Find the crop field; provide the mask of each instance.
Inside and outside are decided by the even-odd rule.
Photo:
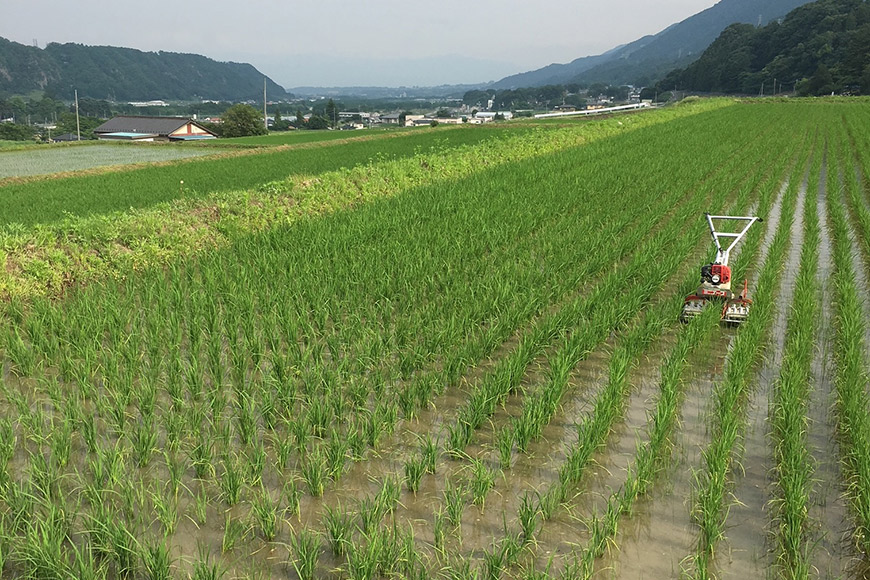
[[[65,175],[29,180],[16,177],[0,183],[0,225],[19,224],[26,226],[60,221],[71,215],[99,215],[136,208],[144,208],[180,197],[197,198],[216,193],[254,187],[270,181],[287,179],[290,175],[312,177],[320,173],[439,150],[444,150],[494,139],[508,131],[502,128],[479,130],[461,127],[413,132],[383,132],[338,143],[330,141],[238,151],[216,158],[196,159],[182,163],[71,175]],[[194,155],[213,155],[217,153],[212,147],[203,147],[196,143],[177,147],[167,146],[170,151],[190,152]],[[36,152],[30,150],[7,153],[26,157]],[[118,147],[137,151],[137,145],[126,144]],[[527,129],[520,127],[509,132],[520,133]],[[155,145],[154,149],[161,150],[165,145]]]
[[[363,158],[353,142],[326,147],[335,157],[315,172],[247,175],[229,192],[211,189],[125,210],[111,204],[53,219],[3,226],[0,335],[5,370],[0,385],[0,572],[11,578],[481,578],[866,578],[870,572],[870,304],[870,108],[866,100],[700,100],[639,114],[502,130],[481,140],[421,147],[422,133],[375,143],[412,149]],[[735,280],[747,279],[753,303],[749,319],[737,328],[721,326],[716,308],[680,324],[682,299],[697,287],[699,267],[712,258],[704,212],[762,215],[731,260]],[[254,171],[259,155],[210,160],[234,171]],[[44,202],[46,214],[63,213],[60,197]]]
[[[10,149],[0,153],[0,180],[7,178],[40,175],[89,169],[108,166],[161,162],[215,154],[215,149],[183,147],[159,144],[88,144],[82,145],[45,146],[40,148]]]

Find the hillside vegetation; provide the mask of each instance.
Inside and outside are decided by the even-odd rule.
[[[788,91],[795,90],[802,95],[821,95],[835,93],[867,94],[870,90],[870,5],[861,0],[820,0],[795,9],[780,23],[775,22],[761,28],[743,24],[735,24],[727,28],[696,62],[684,69],[671,72],[659,85],[660,89],[669,90],[675,88],[706,92],[752,94],[760,93],[764,82],[766,92],[772,94],[774,79]]]
[[[58,98],[71,99],[76,88],[80,97],[107,98],[118,101],[164,99],[182,100],[205,99],[239,101],[253,98],[262,99],[264,75],[250,64],[218,62],[200,55],[165,52],[145,52],[128,48],[50,43],[43,49],[26,46],[0,37],[0,95],[25,94],[35,90],[48,92]],[[267,78],[267,90],[270,97],[283,99],[287,91]]]

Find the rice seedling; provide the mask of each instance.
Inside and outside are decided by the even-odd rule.
[[[430,474],[435,474],[438,459],[440,454],[439,451],[438,443],[427,433],[421,440],[420,450],[425,471]]]
[[[191,580],[219,580],[226,576],[226,570],[222,568],[219,562],[213,560],[207,545],[203,544],[199,544],[197,558],[193,561],[192,566]]]
[[[322,550],[320,535],[316,532],[307,528],[303,528],[291,536],[290,548],[293,559],[291,564],[301,580],[313,580],[315,577],[317,564]]]
[[[146,577],[150,580],[170,580],[172,577],[172,567],[173,561],[168,547],[162,542],[154,542],[145,546],[141,554],[143,571]]]
[[[323,524],[326,531],[327,540],[332,551],[335,556],[340,556],[344,555],[351,540],[353,531],[353,517],[351,513],[345,510],[339,505],[335,509],[328,505],[324,507]]]
[[[445,510],[448,520],[454,528],[458,529],[460,528],[465,505],[465,500],[466,488],[461,485],[457,485],[446,479],[443,494]]]
[[[164,537],[172,536],[176,530],[178,518],[178,511],[177,494],[172,494],[167,497],[163,490],[155,483],[155,489],[150,494],[155,514],[163,529]]]
[[[239,543],[245,541],[251,529],[247,524],[227,511],[225,515],[225,522],[221,548],[221,552],[225,554],[232,551]]]
[[[317,447],[307,455],[302,464],[302,476],[307,486],[310,495],[317,497],[322,496],[325,488],[325,481],[327,477],[327,469],[326,460],[320,447]]]
[[[265,487],[261,487],[260,493],[254,499],[252,503],[252,512],[256,520],[263,538],[268,541],[272,541],[278,533],[280,528],[279,507],[279,503],[274,500],[271,494]]]
[[[469,480],[469,486],[471,491],[473,503],[479,507],[481,511],[483,511],[486,497],[495,484],[495,480],[496,472],[488,467],[480,459],[473,459],[471,462],[471,474]]]
[[[415,494],[418,491],[422,477],[426,471],[425,458],[416,456],[414,456],[406,460],[404,465],[405,483],[408,488],[408,490]]]
[[[240,501],[243,488],[245,484],[242,470],[237,457],[227,456],[222,459],[223,471],[219,481],[224,501],[230,506],[234,506]]]
[[[300,504],[301,490],[297,487],[296,479],[291,477],[284,485],[282,492],[282,496],[286,499],[286,504],[285,513],[292,516],[294,515],[298,515],[300,511]]]

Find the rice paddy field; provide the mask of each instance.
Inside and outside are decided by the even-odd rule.
[[[270,148],[255,153],[105,174],[128,185],[84,175],[0,185],[0,203],[20,216],[0,225],[3,371],[0,387],[0,571],[9,578],[524,578],[866,578],[870,572],[870,327],[870,108],[867,100],[691,100],[670,108],[596,120],[506,124],[491,132],[420,133],[298,150]],[[737,328],[722,326],[715,308],[683,325],[679,312],[713,250],[703,212],[762,216],[731,259],[735,280],[747,279],[753,303],[749,319]],[[192,191],[169,186],[181,173],[217,177]]]
[[[79,144],[47,147],[10,148],[0,153],[0,180],[8,178],[51,174],[118,165],[142,164],[169,161],[212,154],[216,151],[188,147],[184,148],[167,144],[104,144],[88,143],[83,145]]]

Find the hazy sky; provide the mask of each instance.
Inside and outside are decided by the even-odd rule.
[[[543,2],[494,0],[422,2],[415,0],[316,0],[304,3],[275,0],[0,0],[0,36],[23,44],[65,42],[194,53],[223,61],[249,62],[282,86],[418,86],[483,82],[604,51],[661,30],[715,4],[717,0],[624,0],[620,2],[581,0],[553,0]]]

